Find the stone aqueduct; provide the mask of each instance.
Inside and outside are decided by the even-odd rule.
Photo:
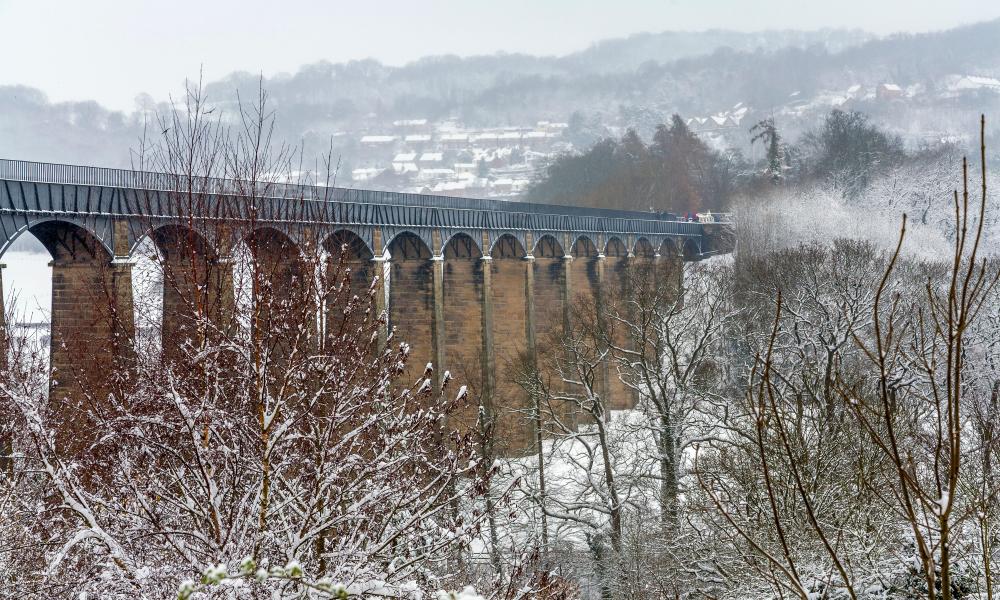
[[[212,249],[213,223],[246,220],[252,204],[254,226],[287,248],[304,248],[309,239],[330,250],[346,242],[354,278],[364,282],[380,269],[387,275],[384,299],[390,326],[411,345],[411,365],[421,371],[426,363],[434,363],[436,378],[447,369],[460,376],[458,365],[480,364],[483,393],[516,399],[522,393],[499,372],[506,357],[525,352],[532,356],[539,331],[566,326],[573,298],[616,283],[617,274],[632,260],[671,262],[700,259],[731,250],[732,238],[729,224],[684,222],[671,215],[283,184],[248,191],[227,180],[185,179],[174,175],[0,160],[0,255],[24,232],[33,233],[52,255],[51,364],[57,374],[85,361],[92,370],[114,372],[116,358],[135,330],[132,318],[132,258],[141,241],[150,236],[163,255],[170,255],[179,238],[177,230],[190,223],[204,247]],[[514,450],[529,445],[529,430],[516,422],[501,423],[507,445]],[[163,331],[171,329],[177,291],[164,286]],[[87,301],[101,287],[112,299],[113,320]],[[613,377],[606,380],[613,406],[623,407],[630,402],[623,389],[613,390]],[[193,208],[183,200],[194,184],[208,201]],[[55,374],[49,396],[72,395]],[[237,195],[254,198],[252,202],[221,202]],[[211,263],[227,278],[225,259]]]

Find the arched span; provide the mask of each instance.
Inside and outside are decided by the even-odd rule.
[[[201,233],[182,225],[172,224],[158,227],[149,232],[148,236],[154,244],[161,257],[167,261],[188,260],[193,258],[211,260],[218,258],[218,254],[216,250]],[[133,254],[141,243],[141,239],[133,250]]]
[[[342,229],[336,231],[322,241],[322,248],[333,257],[339,257],[343,251],[347,260],[369,260],[374,257],[374,253],[359,235],[348,229]]]
[[[597,248],[593,241],[588,236],[579,236],[574,242],[572,250],[572,256],[576,258],[593,258],[599,255]]]
[[[374,241],[372,247],[376,257],[386,256],[387,253],[391,255],[390,248],[394,242],[402,236],[406,236],[419,239],[429,250],[433,257],[436,250],[441,250],[435,247],[433,232],[428,230],[409,228],[387,228],[382,230],[383,236],[381,244],[381,248],[374,248]]]
[[[701,251],[696,241],[688,237],[683,244],[683,254],[684,260],[689,261],[700,260]]]
[[[111,250],[101,242],[93,232],[86,228],[77,224],[65,221],[53,220],[47,220],[33,224],[27,228],[42,244],[49,252],[55,262],[82,262],[105,261],[110,262],[113,256]]]
[[[248,248],[257,253],[258,257],[267,258],[292,258],[299,259],[303,256],[300,248],[287,234],[273,227],[261,227],[250,232],[244,240]]]
[[[526,252],[522,244],[517,238],[510,234],[503,234],[495,241],[491,250],[491,256],[495,259],[505,259],[522,258],[526,256]]]
[[[628,257],[628,249],[619,237],[611,237],[606,244],[604,254],[608,257]]]
[[[533,256],[540,258],[562,258],[566,255],[562,246],[553,235],[543,235],[537,241],[534,249]]]
[[[680,256],[680,251],[675,241],[670,238],[665,238],[660,247],[660,255],[669,258],[675,258]]]
[[[6,239],[0,247],[0,256],[3,256],[13,243],[25,233],[29,232],[44,245],[54,260],[59,259],[73,248],[83,252],[91,257],[111,258],[114,250],[89,227],[73,220],[65,220],[52,218],[33,221],[18,229]],[[74,240],[78,240],[80,245],[74,246]]]
[[[634,247],[633,254],[638,257],[651,258],[655,256],[655,251],[652,245],[648,239],[643,237],[639,237]]]
[[[431,250],[425,242],[415,234],[408,232],[401,232],[394,237],[389,243],[387,247],[392,261],[417,260],[430,260],[432,256]]]
[[[443,255],[446,260],[463,259],[474,259],[482,257],[482,253],[479,246],[472,237],[464,233],[459,233],[452,236],[445,245]]]

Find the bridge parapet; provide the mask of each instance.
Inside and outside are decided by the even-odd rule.
[[[438,255],[452,236],[463,232],[477,241],[485,231],[491,244],[507,233],[516,236],[522,244],[549,234],[569,233],[607,240],[618,237],[632,249],[643,238],[658,249],[668,239],[681,248],[690,240],[701,255],[706,224],[681,220],[676,215],[473,198],[463,198],[277,182],[247,184],[237,180],[0,159],[0,253],[23,230],[45,220],[64,219],[88,229],[111,250],[114,246],[111,219],[128,221],[128,246],[131,250],[146,233],[150,222],[168,222],[183,216],[203,220],[246,220],[252,216],[257,221],[292,229],[308,226],[328,235],[341,228],[355,232],[376,256],[384,253],[395,236],[407,232],[418,236]],[[196,215],[190,215],[184,200],[193,194],[202,198]],[[375,227],[382,231],[381,245],[373,237]],[[432,234],[436,230],[441,234],[437,245]]]

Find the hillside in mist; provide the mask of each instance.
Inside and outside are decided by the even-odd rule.
[[[706,132],[715,145],[746,147],[748,125],[756,118],[777,113],[784,129],[791,135],[807,129],[832,107],[845,105],[872,114],[875,120],[915,140],[963,135],[969,114],[997,108],[997,91],[989,86],[953,93],[954,81],[970,75],[988,79],[1000,76],[1000,20],[935,33],[875,38],[860,31],[773,31],[748,34],[723,31],[645,34],[601,42],[583,51],[561,57],[539,57],[516,54],[470,57],[439,56],[420,59],[398,68],[372,60],[310,64],[293,73],[263,79],[278,112],[279,136],[295,143],[304,140],[307,155],[322,152],[332,143],[347,167],[387,168],[395,154],[412,150],[399,145],[378,156],[365,152],[358,142],[366,134],[390,134],[394,120],[427,120],[430,128],[532,128],[538,121],[575,122],[556,151],[577,148],[632,126],[645,136],[673,113],[707,120],[713,114],[726,120],[735,108],[740,114],[719,130]],[[59,162],[128,166],[130,150],[143,133],[143,116],[165,107],[162,99],[141,98],[142,110],[127,114],[107,110],[93,102],[49,103],[41,92],[25,87],[0,86],[0,156]],[[258,85],[258,75],[237,72],[206,85],[209,97],[231,116],[236,91],[246,95]],[[900,87],[906,96],[896,103],[877,102],[875,87],[887,83]]]

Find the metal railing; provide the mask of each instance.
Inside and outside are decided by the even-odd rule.
[[[253,182],[254,191],[249,189],[251,183],[230,179],[100,167],[37,162],[9,159],[0,159],[0,179],[46,183],[97,186],[156,191],[196,191],[200,193],[214,194],[255,193],[259,196],[294,199],[299,198],[315,199],[316,193],[321,187],[262,181]]]
[[[93,186],[171,192],[176,191],[218,195],[252,195],[256,197],[295,200],[352,202],[378,205],[503,212],[527,214],[626,219],[665,222],[685,222],[675,214],[592,208],[536,203],[379,191],[272,181],[256,181],[194,176],[166,173],[5,159],[0,159],[0,180],[8,180],[42,183]]]

